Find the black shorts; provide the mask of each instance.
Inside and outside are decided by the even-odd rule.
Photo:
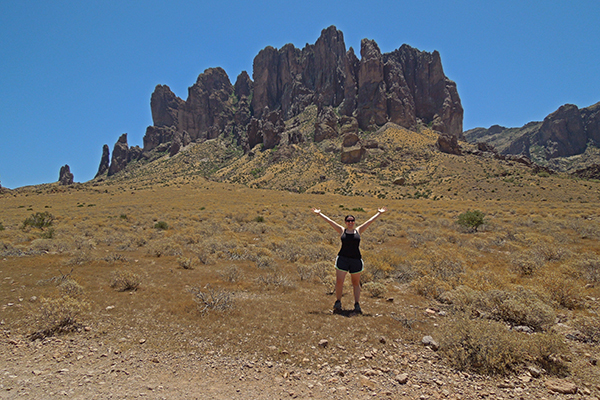
[[[335,264],[336,269],[347,272],[349,272],[352,274],[359,273],[363,271],[364,265],[363,260],[361,259],[350,258],[342,256],[337,256]]]

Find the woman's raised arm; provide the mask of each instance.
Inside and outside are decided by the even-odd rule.
[[[343,233],[344,227],[340,225],[322,213],[320,209],[314,208],[312,210],[313,212],[321,217],[331,225],[340,235]]]

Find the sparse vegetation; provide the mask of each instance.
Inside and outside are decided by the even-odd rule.
[[[233,298],[231,293],[221,289],[214,289],[211,287],[202,288],[196,287],[190,288],[190,290],[196,303],[201,314],[204,314],[210,311],[225,311],[230,309],[234,306]]]
[[[154,228],[158,230],[165,230],[169,229],[169,228],[168,224],[164,221],[159,221],[155,223]]]

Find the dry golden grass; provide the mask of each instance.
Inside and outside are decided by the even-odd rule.
[[[380,336],[399,343],[418,341],[422,335],[435,332],[448,347],[449,364],[486,373],[509,373],[533,363],[589,384],[600,384],[591,364],[579,360],[577,353],[598,358],[600,291],[598,210],[594,203],[534,202],[406,199],[398,200],[355,196],[304,194],[248,188],[240,185],[210,182],[198,177],[185,184],[140,189],[115,185],[82,185],[66,190],[52,185],[15,191],[1,197],[0,263],[4,328],[26,335],[50,329],[35,321],[63,296],[58,285],[38,282],[55,282],[72,269],[70,291],[90,309],[77,308],[72,327],[88,326],[108,339],[128,334],[146,338],[148,345],[169,349],[197,349],[209,342],[225,352],[255,355],[276,360],[286,360],[307,367],[342,359],[360,367],[360,352],[377,347]],[[364,316],[351,318],[332,316],[334,272],[332,266],[339,240],[332,229],[314,216],[309,207],[318,206],[337,221],[351,212],[359,222],[367,219],[383,203],[391,210],[370,227],[362,239],[365,264],[363,301]],[[479,336],[481,342],[499,340],[516,347],[521,358],[513,360],[488,348],[487,364],[464,362],[469,347],[456,348],[462,333],[454,327],[454,316],[465,313],[472,319],[473,331],[501,336]],[[22,222],[33,213],[47,211],[54,216],[52,239],[41,238],[42,230],[22,229]],[[457,216],[468,209],[480,209],[486,213],[486,225],[476,233],[467,233],[456,224]],[[566,350],[555,344],[555,318],[571,328],[578,340],[565,340]],[[548,353],[524,355],[529,345],[561,352],[565,365],[547,364]],[[345,345],[345,352],[307,351],[323,337]],[[110,288],[115,276],[136,278],[137,291]],[[537,331],[533,334],[478,328],[486,323],[501,327],[526,325]],[[428,307],[446,311],[446,318],[422,313]],[[351,305],[351,287],[345,287],[344,306]],[[159,220],[169,225],[165,231],[154,227]],[[199,302],[199,293],[210,296]],[[227,305],[219,308],[218,297]]]

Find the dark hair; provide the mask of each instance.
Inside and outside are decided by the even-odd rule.
[[[345,221],[349,220],[347,219],[350,218],[354,219],[356,218],[352,215],[347,215],[344,220]]]

